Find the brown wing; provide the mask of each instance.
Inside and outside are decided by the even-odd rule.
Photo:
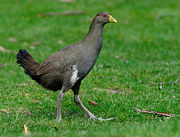
[[[40,64],[40,68],[37,74],[39,75],[55,72],[64,73],[70,70],[70,68],[74,65],[81,55],[80,48],[81,50],[80,42],[78,42],[74,44],[67,47],[66,47],[60,51],[54,54],[47,59],[47,60]]]
[[[55,72],[64,73],[70,70],[70,69],[75,62],[75,60],[74,56],[75,56],[71,50],[64,49],[62,50],[61,51],[56,53],[48,58],[47,60],[40,64],[40,68],[37,74],[38,75],[39,75]],[[71,54],[68,54],[69,53]]]

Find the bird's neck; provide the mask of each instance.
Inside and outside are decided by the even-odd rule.
[[[94,46],[91,48],[93,48],[99,51],[100,52],[102,46],[103,34],[103,30],[104,24],[103,24],[92,22],[92,23],[91,25],[88,33],[84,40],[88,42],[89,44],[89,46]]]
[[[93,21],[89,29],[88,35],[93,35],[97,37],[100,36],[102,37],[103,30],[104,24],[100,23],[96,23]]]

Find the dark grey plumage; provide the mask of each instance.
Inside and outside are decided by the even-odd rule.
[[[57,119],[61,121],[61,115],[60,111],[61,107],[61,103],[63,95],[67,90],[71,89],[74,91],[75,99],[76,104],[81,107],[83,111],[85,111],[87,115],[94,119],[96,117],[83,106],[78,96],[79,89],[81,82],[90,71],[94,65],[102,47],[102,38],[103,28],[106,23],[113,22],[117,21],[108,14],[110,13],[102,12],[97,14],[93,20],[88,33],[84,39],[63,49],[49,57],[48,59],[40,64],[36,62],[28,52],[24,50],[20,50],[17,56],[17,63],[21,65],[25,69],[25,73],[27,73],[32,79],[37,81],[41,85],[45,88],[51,90],[56,91],[61,89],[61,91],[58,95],[57,99],[58,103],[58,112]]]

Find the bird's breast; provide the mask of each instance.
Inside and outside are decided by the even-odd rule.
[[[90,72],[94,65],[96,61],[96,58],[92,58],[90,59],[91,58],[84,60],[79,63],[78,68],[78,76],[79,78],[83,78]]]

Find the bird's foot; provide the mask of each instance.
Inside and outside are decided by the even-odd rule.
[[[95,116],[91,116],[90,119],[92,120],[96,120],[96,119],[100,121],[106,121],[115,120],[117,118],[108,118],[106,119],[98,118]]]
[[[106,121],[115,120],[117,118],[106,118],[108,119],[96,118],[101,121]]]

